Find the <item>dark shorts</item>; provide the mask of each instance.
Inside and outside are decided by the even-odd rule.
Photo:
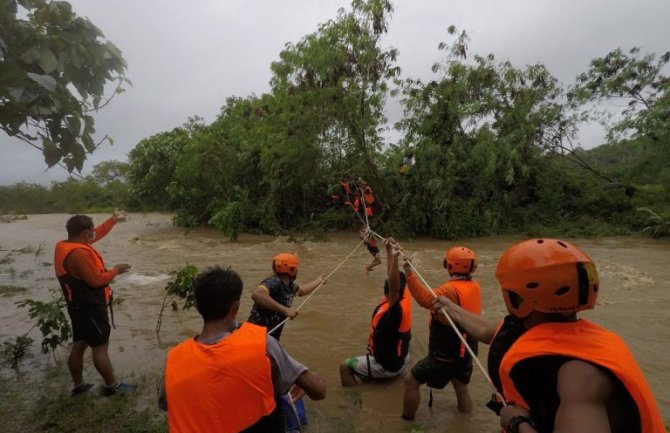
[[[89,346],[94,347],[107,343],[109,339],[111,327],[108,318],[106,305],[88,305],[75,309],[68,309],[72,325],[73,337],[73,341],[77,341],[84,340]]]
[[[421,384],[428,384],[430,388],[442,389],[453,379],[467,385],[470,381],[473,369],[472,360],[463,361],[443,362],[436,359],[430,354],[415,364],[411,371],[412,375],[417,382]]]
[[[372,256],[376,256],[380,254],[380,251],[376,243],[376,241],[372,236],[365,241],[365,244],[369,252]]]

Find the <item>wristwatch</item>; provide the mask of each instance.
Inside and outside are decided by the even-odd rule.
[[[537,430],[535,425],[529,417],[518,415],[511,418],[507,425],[506,429],[505,429],[507,433],[519,433],[519,426],[523,423],[528,423],[533,429]]]

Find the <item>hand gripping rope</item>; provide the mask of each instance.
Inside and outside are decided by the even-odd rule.
[[[347,257],[343,260],[326,276],[324,280],[328,280],[349,258],[353,255],[364,242],[363,240],[346,256]],[[296,309],[298,312],[304,304],[313,296],[324,283],[323,280],[314,290],[313,292],[308,295],[305,299]],[[277,325],[268,332],[268,334],[271,334],[279,328],[286,322],[291,318],[287,317]]]
[[[452,319],[443,307],[439,310],[448,321],[450,325],[484,376],[494,394],[505,407],[507,405],[505,399],[498,391],[491,379],[488,373],[472,350]],[[359,213],[354,211],[357,216],[366,227],[367,233],[364,238],[349,254],[326,278],[326,280],[338,270],[358,249],[367,239],[369,235],[373,235],[384,241],[385,238],[371,229],[369,225],[364,197],[362,203],[365,217],[365,221]],[[423,284],[431,293],[436,300],[437,298],[434,291],[413,264],[411,260],[408,260],[409,265]],[[323,284],[323,281],[296,309],[297,312],[316,292]],[[290,318],[286,318],[267,333],[271,334],[285,323]],[[404,259],[409,258],[402,250],[400,253]]]
[[[460,340],[486,379],[497,398],[501,401],[504,406],[506,406],[506,402],[503,396],[499,393],[486,370],[482,365],[453,321],[444,308],[443,306],[440,311],[446,318]],[[437,298],[434,291],[415,267],[411,260],[408,260],[409,265],[423,284],[431,293],[436,300]],[[368,226],[368,232],[374,235],[383,241],[385,239],[380,235],[373,231]],[[409,259],[409,257],[402,251],[399,253],[405,258]]]

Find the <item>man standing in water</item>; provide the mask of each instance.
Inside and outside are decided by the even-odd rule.
[[[169,427],[171,433],[205,433],[209,432],[232,433],[285,433],[285,428],[280,399],[295,383],[297,391],[306,393],[313,400],[325,399],[326,387],[323,378],[289,356],[272,336],[267,335],[266,328],[247,322],[240,326],[236,321],[243,284],[238,274],[231,270],[214,267],[200,274],[195,281],[196,307],[204,322],[200,335],[185,341],[170,350],[167,356],[163,386],[159,398],[159,408],[168,411]]]
[[[71,352],[68,359],[68,365],[74,384],[72,395],[83,393],[94,386],[83,381],[83,362],[86,349],[91,347],[94,366],[104,380],[103,395],[107,396],[134,391],[135,387],[117,381],[108,353],[109,338],[111,329],[106,305],[111,302],[111,293],[110,282],[119,274],[126,272],[131,266],[125,263],[119,264],[108,270],[105,265],[101,255],[91,244],[103,238],[117,222],[125,220],[125,212],[116,210],[112,217],[95,228],[91,217],[84,215],[75,215],[65,223],[69,239],[57,242],[55,249],[54,263],[55,271],[65,298],[72,325],[73,341]]]
[[[449,315],[472,336],[491,345],[488,362],[489,375],[509,405],[500,409],[500,424],[509,433],[562,432],[591,433],[662,433],[666,431],[658,406],[641,370],[625,342],[617,335],[594,323],[577,317],[577,312],[594,308],[600,288],[595,264],[587,254],[570,243],[555,239],[532,239],[515,244],[505,251],[499,260],[495,271],[509,315],[500,326],[490,324],[480,316],[469,313],[445,297],[437,299],[436,308],[444,307]]]
[[[468,387],[472,373],[472,358],[465,348],[456,332],[445,317],[433,311],[430,316],[428,353],[425,358],[416,363],[405,379],[402,417],[407,420],[414,419],[420,403],[420,386],[426,383],[430,388],[442,389],[451,382],[456,395],[458,411],[466,413],[471,411],[472,403]],[[468,311],[477,314],[481,313],[481,290],[478,282],[474,280],[472,275],[477,269],[477,257],[474,251],[464,246],[457,246],[445,251],[443,266],[449,274],[449,279],[435,290],[434,294],[420,280],[407,259],[405,263],[408,287],[412,295],[421,306],[432,309],[435,296],[444,295],[456,302]],[[466,340],[477,355],[476,342],[460,329],[460,333]]]
[[[294,319],[298,313],[297,309],[292,307],[295,296],[303,297],[309,295],[321,285],[326,283],[326,279],[321,275],[314,280],[304,285],[296,284],[299,266],[299,261],[296,255],[284,252],[276,255],[272,258],[272,265],[273,275],[263,280],[253,292],[251,296],[254,303],[247,322],[266,327],[268,332],[272,330],[287,318]],[[271,334],[279,341],[283,330],[283,324]]]

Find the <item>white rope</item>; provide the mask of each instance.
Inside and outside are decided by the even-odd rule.
[[[299,414],[296,407],[292,397],[289,392],[288,396],[287,394],[287,399],[291,408],[297,424],[300,433],[303,433],[303,429]]]
[[[365,197],[365,192],[363,189],[359,188],[360,193],[360,197],[363,208],[363,212],[365,217],[365,224],[369,232],[370,228],[368,216]]]
[[[305,299],[296,309],[298,312],[302,307],[318,290],[324,283],[324,281],[328,280],[358,249],[364,242],[364,239],[346,256],[346,258],[339,263],[325,278]],[[287,317],[267,333],[271,334],[279,328],[286,322],[291,318]]]
[[[494,393],[505,406],[506,402],[504,398],[498,391],[491,379],[488,373],[478,359],[459,330],[456,325],[443,307],[441,307],[439,311],[446,317],[449,323],[472,358],[486,379]],[[435,292],[418,271],[410,259],[407,261],[409,265],[423,284],[431,293],[436,300],[437,298]],[[382,240],[384,239],[382,236],[368,228],[370,233],[376,236]],[[405,258],[409,258],[404,252],[400,251],[400,254]]]

